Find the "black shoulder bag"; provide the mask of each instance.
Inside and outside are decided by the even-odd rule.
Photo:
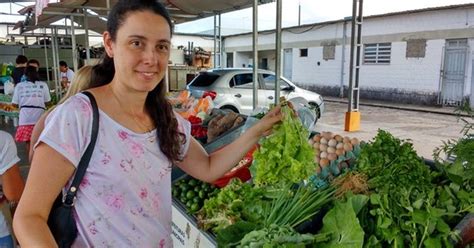
[[[99,122],[99,114],[97,104],[95,98],[90,92],[85,91],[81,93],[89,97],[93,111],[93,119],[91,139],[89,144],[85,152],[80,161],[72,183],[66,194],[64,195],[60,193],[53,204],[48,220],[48,225],[59,247],[62,248],[71,247],[77,236],[77,229],[73,214],[73,208],[75,204],[77,191],[84,176],[93,152],[98,134]]]

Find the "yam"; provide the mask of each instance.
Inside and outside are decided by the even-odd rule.
[[[341,149],[337,149],[335,154],[338,156],[344,155],[345,151],[342,147]]]
[[[343,137],[340,135],[335,135],[334,138],[337,142],[343,142]]]
[[[351,140],[351,144],[354,146],[359,144],[359,140],[356,138],[352,138]]]
[[[336,145],[336,149],[343,149],[343,143],[339,143]]]
[[[320,140],[320,143],[323,144],[328,144],[328,139],[327,139],[324,137],[323,136]]]
[[[314,141],[316,142],[320,142],[321,136],[322,135],[317,134],[319,135],[315,135],[313,138]]]

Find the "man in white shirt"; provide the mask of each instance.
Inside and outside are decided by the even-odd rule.
[[[70,69],[65,61],[60,61],[59,64],[59,68],[61,73],[60,78],[61,76],[61,84],[64,89],[69,88],[70,85],[74,76],[74,71],[73,71]]]

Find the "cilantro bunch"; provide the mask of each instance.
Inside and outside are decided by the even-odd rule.
[[[314,173],[315,169],[314,156],[314,151],[307,141],[309,132],[303,126],[299,118],[294,113],[292,109],[287,105],[283,105],[281,109],[283,115],[283,119],[281,123],[274,126],[272,135],[263,139],[260,147],[254,154],[255,169],[254,182],[257,186],[266,185],[292,183],[298,183],[307,178]]]

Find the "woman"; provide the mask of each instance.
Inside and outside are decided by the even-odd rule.
[[[75,74],[73,79],[73,83],[67,92],[59,102],[58,105],[66,101],[70,97],[76,94],[81,91],[89,88],[91,80],[92,69],[93,67],[89,65],[85,65]],[[31,163],[34,151],[33,147],[36,143],[41,133],[44,128],[44,123],[46,118],[49,114],[54,108],[51,109],[44,113],[37,122],[34,127],[31,136],[30,143],[29,156],[29,160]]]
[[[165,86],[163,82],[170,54],[172,22],[165,8],[155,0],[119,0],[109,13],[106,33],[102,34],[107,57],[93,69],[95,78],[90,92],[95,96],[100,110],[99,133],[92,157],[78,193],[74,209],[78,231],[75,247],[99,246],[124,247],[172,247],[171,234],[171,168],[174,163],[191,176],[207,182],[212,182],[230,170],[261,137],[269,132],[274,124],[282,119],[278,108],[271,112],[234,142],[216,153],[208,155],[200,144],[190,136],[190,123],[174,113],[165,96]],[[53,247],[55,243],[46,223],[53,200],[72,176],[80,158],[89,142],[92,122],[92,109],[87,97],[77,94],[56,108],[48,117],[35,152],[26,188],[15,217],[14,227],[21,246]],[[49,178],[46,184],[44,178]]]
[[[20,108],[19,119],[19,126],[14,137],[17,142],[26,142],[27,153],[29,153],[31,135],[34,126],[46,109],[46,105],[51,99],[48,86],[45,82],[39,80],[38,72],[34,66],[27,66],[25,73],[26,81],[21,82],[16,85],[12,99],[12,103]]]
[[[1,185],[2,188],[0,200],[1,204],[9,202],[13,213],[18,202],[19,201],[24,188],[24,182],[20,174],[19,166],[17,164],[20,160],[17,154],[17,150],[16,145],[12,137],[9,133],[0,130],[0,177],[2,182]],[[4,214],[0,212],[0,247],[11,248],[15,247],[12,236],[7,225],[7,218],[5,218]]]

